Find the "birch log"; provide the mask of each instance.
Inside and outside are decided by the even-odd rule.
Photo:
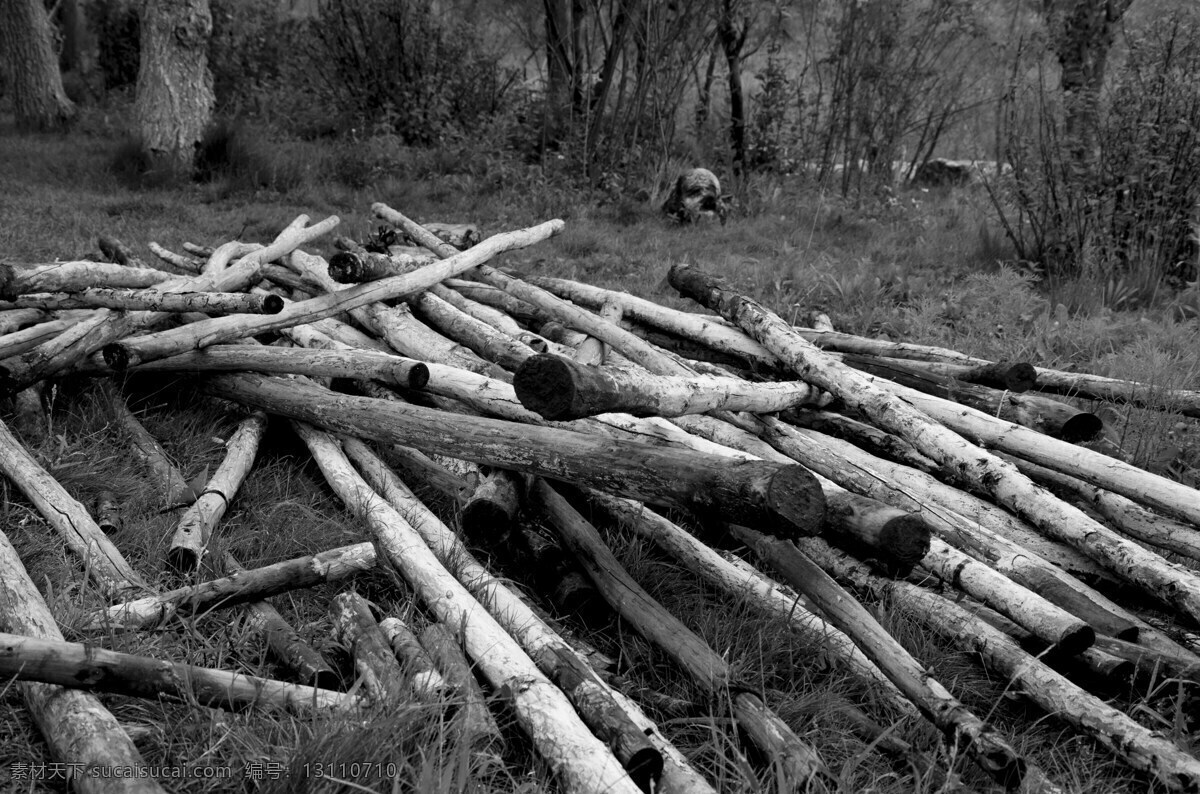
[[[220,609],[260,600],[284,592],[340,580],[371,569],[376,565],[376,553],[371,543],[359,543],[247,570],[237,570],[228,576],[113,605],[84,623],[83,631],[99,631],[113,628],[140,629],[155,626],[177,615],[186,616],[212,609]]]
[[[195,501],[184,513],[179,522],[167,552],[167,563],[178,571],[190,572],[198,569],[208,546],[213,531],[225,513],[239,488],[250,472],[258,452],[259,445],[267,426],[267,416],[261,412],[255,412],[240,423],[237,429],[226,443],[226,455]]]
[[[794,545],[743,527],[733,527],[734,534],[772,565],[790,585],[811,599],[836,626],[851,636],[867,655],[952,742],[959,743],[977,765],[1000,783],[1010,788],[1017,786],[1025,773],[1026,762],[1003,737],[955,698],[874,619],[866,609]]]
[[[53,758],[61,763],[82,765],[85,769],[122,767],[126,768],[145,767],[146,763],[122,727],[94,694],[44,683],[20,682],[17,687],[37,727],[50,749]],[[53,615],[34,584],[7,536],[0,531],[0,630],[18,632],[29,638],[61,642],[64,638]],[[74,781],[75,789],[85,794],[163,794],[164,790],[151,778],[114,779],[84,775]]]
[[[1150,773],[1171,791],[1200,791],[1200,761],[1184,752],[1168,740],[1147,729],[1124,714],[1076,686],[1021,650],[1011,638],[975,619],[948,600],[905,582],[891,582],[873,576],[859,563],[833,550],[819,541],[805,541],[802,546],[825,567],[859,587],[892,597],[891,604],[919,619],[966,651],[981,654],[987,664],[1005,675],[1028,697],[1049,713],[1085,731],[1136,769]]]
[[[497,235],[450,260],[433,264],[412,273],[354,287],[331,294],[291,304],[277,315],[253,317],[241,316],[217,318],[105,346],[105,359],[120,370],[146,361],[247,336],[259,334],[331,316],[355,308],[422,290],[446,278],[463,272],[503,252],[526,247],[546,239],[562,229],[562,221],[551,221],[529,229]]]
[[[410,524],[361,480],[330,436],[297,422],[296,428],[309,447],[329,482],[346,504],[366,519],[388,559],[444,624],[459,627],[469,654],[495,688],[505,693],[522,727],[546,762],[569,790],[602,794],[634,794],[639,790],[607,748],[589,732],[564,696],[539,670],[518,645],[454,577],[448,573]]]
[[[247,374],[217,376],[206,383],[208,393],[245,402],[294,418],[313,422],[330,429],[527,472],[547,476],[658,503],[712,511],[746,521],[763,523],[790,532],[817,532],[824,515],[824,498],[814,478],[800,467],[749,461],[730,461],[696,453],[663,449],[642,443],[599,438],[575,432],[522,425],[476,417],[459,416],[451,426],[440,411],[339,394],[318,387]]]
[[[26,681],[33,681],[152,699],[166,696],[217,708],[236,710],[272,706],[305,716],[323,710],[354,711],[362,706],[360,699],[351,695],[211,668],[205,668],[108,650],[83,644],[0,633],[0,675]]]
[[[902,436],[921,452],[954,471],[956,476],[969,482],[1049,535],[1068,542],[1157,598],[1200,620],[1200,577],[1137,546],[1037,486],[1008,463],[1003,462],[923,413],[935,398],[895,385],[912,404],[900,400],[871,380],[833,361],[795,333],[778,317],[753,300],[726,291],[710,277],[685,266],[673,266],[670,272],[671,283],[684,293],[742,323],[805,380],[832,393],[871,418],[873,422]],[[937,412],[936,420],[993,444],[1024,429],[1010,424],[1003,433],[997,432],[990,417],[966,407],[957,405]],[[1173,502],[1200,518],[1200,503],[1193,490],[1171,482],[1172,488],[1162,489],[1181,496]],[[953,417],[971,413],[979,415],[972,425],[991,429],[985,438],[979,429],[967,430]],[[1179,504],[1184,491],[1191,493],[1187,505]],[[1077,448],[1048,438],[1047,443]],[[1042,440],[1046,437],[1024,430]]]
[[[60,535],[67,546],[80,560],[84,568],[106,596],[111,598],[148,587],[144,579],[132,568],[112,542],[96,524],[84,506],[72,497],[26,450],[4,424],[0,421],[0,472],[26,495],[51,527]]]

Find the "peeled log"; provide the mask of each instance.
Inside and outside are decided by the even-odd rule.
[[[820,530],[825,508],[824,497],[815,479],[803,467],[727,459],[679,450],[665,449],[640,442],[601,438],[571,431],[522,425],[479,417],[460,416],[448,424],[442,411],[334,393],[316,386],[247,374],[218,376],[208,381],[205,390],[215,395],[253,404],[272,412],[315,423],[329,429],[572,482],[652,502],[711,512],[737,520],[771,526],[788,533],[814,533]]]
[[[76,292],[35,293],[22,296],[8,302],[0,302],[0,308],[36,308],[51,310],[93,308],[184,313],[199,312],[214,314],[276,314],[283,309],[283,299],[273,295],[252,295],[236,292],[163,292],[159,290],[125,290],[98,288],[91,288]]]
[[[124,265],[85,261],[68,262],[21,266],[0,264],[0,298],[10,300],[21,294],[55,292],[75,292],[96,287],[136,289],[149,287],[178,278],[177,274],[156,270],[129,267]]]
[[[819,394],[804,382],[754,383],[737,378],[657,376],[645,371],[585,365],[554,354],[541,354],[527,359],[516,372],[512,385],[523,405],[549,419],[576,419],[608,412],[627,412],[636,416],[675,416],[725,410],[770,413],[816,401]]]
[[[403,672],[387,637],[375,620],[365,600],[355,592],[344,592],[334,597],[328,608],[339,640],[353,658],[355,671],[371,701],[376,704],[394,703],[403,699],[406,693],[406,684]]]
[[[488,708],[482,689],[479,685],[461,648],[450,631],[438,623],[430,623],[421,634],[419,641],[424,650],[439,669],[447,686],[451,688],[461,705],[459,712],[469,744],[488,744],[501,741],[502,735],[499,727]]]

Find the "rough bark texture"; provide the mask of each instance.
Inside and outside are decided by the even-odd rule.
[[[17,129],[21,131],[43,131],[65,128],[74,118],[77,110],[65,93],[56,57],[52,45],[51,28],[45,5],[39,0],[4,0],[0,5],[0,55],[9,80]]]
[[[482,745],[503,741],[500,729],[488,708],[482,689],[479,685],[461,648],[451,632],[439,623],[431,623],[420,634],[420,644],[439,670],[444,681],[454,692],[460,703],[459,715],[469,743]]]
[[[140,15],[141,54],[133,119],[140,135],[143,149],[157,165],[189,173],[193,163],[195,148],[210,120],[215,100],[212,77],[208,67],[208,42],[212,32],[212,20],[208,0],[143,0]]]

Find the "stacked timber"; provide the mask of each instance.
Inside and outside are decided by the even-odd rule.
[[[954,351],[790,325],[768,308],[694,267],[671,267],[669,283],[711,313],[689,312],[579,282],[499,271],[490,261],[558,234],[561,220],[481,239],[475,227],[419,224],[378,203],[371,210],[386,227],[369,249],[342,237],[328,260],[310,249],[339,222],[296,219],[268,246],[231,242],[182,254],[149,246],[172,271],[152,269],[109,240],[121,264],[84,261],[0,266],[0,390],[36,414],[48,378],[90,376],[171,509],[184,509],[164,561],[171,570],[200,580],[161,591],[122,554],[118,499],[106,493],[93,516],[36,459],[36,421],[0,425],[0,470],[39,510],[108,604],[77,623],[89,642],[67,643],[29,585],[5,603],[0,668],[16,679],[59,761],[96,763],[104,749],[69,741],[73,727],[43,703],[62,687],[184,700],[199,706],[361,714],[407,698],[452,712],[472,746],[505,752],[493,692],[568,792],[716,790],[603,667],[495,567],[505,560],[534,559],[542,594],[611,614],[659,649],[755,747],[781,790],[804,792],[840,774],[726,658],[654,598],[613,553],[614,525],[651,541],[686,569],[804,637],[842,672],[869,682],[896,713],[922,719],[1003,787],[1054,787],[985,716],[958,700],[865,606],[878,599],[979,658],[1033,703],[1099,742],[1139,772],[1172,790],[1200,791],[1200,760],[1087,690],[1098,680],[1163,670],[1190,686],[1200,681],[1195,644],[1139,611],[1147,601],[1185,626],[1200,626],[1200,492],[1080,445],[1101,433],[1102,421],[1063,392],[1200,416],[1200,394],[976,358]],[[335,493],[371,532],[369,539],[248,569],[212,550],[224,516],[254,464],[269,422],[298,436]],[[178,372],[203,393],[249,409],[214,476],[188,482],[141,424],[110,377],[135,372]],[[115,633],[167,627],[204,612],[242,608],[296,684],[110,651],[98,646]],[[328,606],[336,637],[352,664],[345,679],[265,599],[331,582],[347,587]],[[414,600],[413,615],[384,614],[353,588],[354,578],[381,568]],[[928,771],[928,755],[862,717],[856,722],[878,747]],[[458,510],[455,528],[416,496],[417,488],[445,495]],[[20,571],[15,552],[4,542],[0,561]]]

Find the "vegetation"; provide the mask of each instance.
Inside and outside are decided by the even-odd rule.
[[[318,17],[277,16],[277,3],[213,1],[209,54],[217,107],[190,174],[156,172],[130,127],[137,53],[116,46],[138,19],[122,0],[92,2],[96,101],[80,108],[73,132],[47,137],[16,132],[10,90],[0,102],[0,259],[31,262],[90,257],[99,233],[126,240],[147,260],[146,241],[180,252],[183,243],[267,242],[297,214],[342,216],[342,233],[361,240],[375,232],[366,208],[380,199],[420,219],[478,223],[485,234],[558,216],[567,232],[506,266],[575,278],[684,306],[663,283],[667,265],[682,260],[719,272],[793,321],[824,311],[839,330],[956,348],[975,355],[1141,380],[1163,388],[1196,388],[1200,378],[1198,256],[1200,245],[1200,118],[1195,89],[1197,17],[1181,3],[1133,3],[1111,60],[1097,136],[1099,175],[1081,178],[1064,141],[1056,67],[1038,16],[1017,5],[959,2],[651,3],[634,19],[635,3],[603,3],[573,22],[570,3],[557,40],[547,44],[542,4],[329,2]],[[176,791],[554,791],[554,782],[511,723],[502,750],[465,747],[438,709],[403,705],[367,726],[334,720],[297,721],[272,713],[234,714],[113,696],[103,700],[134,735],[147,762],[178,768],[231,768],[233,780],[197,777],[171,785]],[[866,685],[833,672],[784,629],[698,583],[630,532],[609,526],[607,538],[633,576],[726,658],[839,773],[838,791],[933,792],[937,783],[894,768],[853,732],[849,705],[886,726],[894,720]],[[53,426],[35,451],[50,471],[86,504],[103,489],[116,491],[125,508],[126,526],[113,538],[143,575],[163,588],[179,584],[161,565],[174,524],[84,379],[63,381],[49,393]],[[360,540],[365,530],[341,508],[286,427],[276,422],[253,474],[225,520],[213,558],[228,549],[249,567]],[[973,659],[942,646],[881,603],[875,613],[937,676],[1072,793],[1147,789],[1098,745],[1064,730],[988,677]],[[661,692],[648,711],[723,793],[765,791],[766,772],[733,738],[703,694],[679,676],[659,652],[619,625],[560,615],[567,627],[619,661],[633,692]],[[178,381],[142,376],[126,383],[134,408],[190,478],[216,465],[233,421]],[[280,675],[241,619],[219,612],[102,640],[115,649],[263,675]],[[4,483],[0,520],[72,641],[97,595],[79,584],[63,551],[34,509]],[[1102,442],[1152,470],[1200,487],[1200,432],[1193,420],[1105,404],[1110,432]],[[710,166],[732,185],[738,206],[727,226],[676,227],[661,222],[656,207],[678,169],[691,164]],[[1110,696],[1141,721],[1195,748],[1195,695],[1174,681],[1152,679],[1113,688]],[[63,780],[20,781],[15,764],[52,761],[11,686],[0,701],[0,787],[64,792]],[[937,156],[1008,161],[1014,171],[962,187],[913,188],[894,181],[893,162]],[[289,620],[344,668],[345,650],[328,646],[330,585],[273,601]],[[365,597],[419,626],[426,619],[396,579],[378,571],[355,582]],[[735,58],[744,71],[743,153],[733,150],[730,53],[717,28],[724,22],[745,34]],[[990,784],[949,750],[936,760],[984,792]],[[898,734],[928,747],[929,729],[901,723]],[[364,764],[314,777],[315,764]],[[396,764],[395,777],[380,779],[374,763]],[[527,571],[502,569],[529,589]],[[444,516],[452,508],[427,492]]]

